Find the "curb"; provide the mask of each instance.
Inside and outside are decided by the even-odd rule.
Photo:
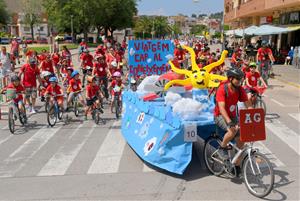
[[[279,78],[277,78],[276,76],[273,78],[279,81],[289,85],[297,88],[300,89],[300,85],[296,83],[287,81],[283,79]]]

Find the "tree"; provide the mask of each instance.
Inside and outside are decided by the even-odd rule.
[[[197,18],[197,15],[196,14],[192,14],[191,17],[193,18]]]
[[[22,6],[24,14],[23,22],[26,24],[28,24],[30,26],[32,39],[34,39],[34,33],[33,29],[36,24],[40,23],[41,15],[43,11],[43,9],[41,1],[31,0],[22,0]]]
[[[8,18],[8,14],[6,10],[6,5],[4,1],[2,0],[0,0],[0,26],[3,25],[5,25],[7,22]]]
[[[204,25],[194,25],[196,26],[192,26],[191,30],[191,34],[201,34],[204,32],[202,31],[207,31],[207,27]]]

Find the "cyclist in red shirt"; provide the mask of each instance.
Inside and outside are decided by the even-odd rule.
[[[62,59],[66,59],[68,62],[68,66],[73,66],[72,63],[72,55],[68,48],[65,46],[63,46],[63,49],[61,54],[62,58]]]
[[[39,88],[39,90],[41,98],[41,102],[44,102],[45,101],[45,97],[44,95],[47,88],[50,84],[49,80],[51,75],[52,75],[52,73],[47,71],[43,71],[42,73],[41,71],[41,82]]]
[[[56,73],[59,79],[61,79],[62,75],[61,76],[60,61],[60,55],[58,51],[58,49],[55,49],[54,53],[52,55],[53,66],[55,67],[56,71]]]
[[[108,90],[107,91],[108,83],[108,77],[111,77],[111,74],[106,63],[103,55],[100,55],[96,56],[96,62],[94,63],[93,74],[99,82],[100,83],[101,81],[104,85],[104,89],[106,100],[109,97]]]
[[[63,111],[64,111],[63,101],[64,102],[63,92],[61,88],[58,84],[58,79],[55,77],[51,77],[49,80],[50,84],[47,88],[45,92],[45,96],[47,97],[48,95],[50,98],[50,105],[53,105],[54,103],[54,98],[56,98],[58,104],[62,112]]]
[[[51,59],[51,55],[49,54],[47,54],[46,57],[46,59],[41,62],[40,65],[40,70],[43,71],[47,71],[51,73],[53,74],[51,75],[54,75],[54,71],[53,64]]]
[[[25,116],[24,118],[26,122],[26,115],[24,104],[23,101],[23,95],[21,95],[25,92],[25,88],[23,86],[20,82],[20,78],[16,75],[15,75],[11,77],[11,83],[7,85],[4,89],[1,90],[1,93],[3,93],[8,89],[15,89],[16,91],[16,98],[13,99],[14,104],[18,107],[22,114],[25,115]]]
[[[275,61],[274,57],[273,56],[272,51],[271,49],[267,47],[267,41],[262,41],[262,47],[258,49],[257,53],[256,60],[258,64],[258,70],[266,84],[268,84],[269,73],[271,69],[271,63],[274,63]]]
[[[252,106],[248,100],[247,95],[245,91],[241,85],[242,79],[243,81],[244,76],[243,72],[239,69],[235,68],[230,68],[227,72],[228,81],[221,83],[216,93],[216,104],[214,114],[215,122],[217,126],[226,132],[224,136],[223,140],[221,144],[219,153],[220,153],[222,158],[224,159],[228,158],[227,151],[226,151],[228,143],[235,138],[238,147],[242,148],[244,144],[240,141],[239,137],[237,112],[236,110],[238,101],[245,102],[245,106],[248,108]]]
[[[95,76],[90,76],[87,78],[88,84],[86,87],[86,100],[87,106],[85,112],[85,120],[87,120],[87,116],[93,105],[96,104],[96,108],[102,113],[103,113],[103,111],[100,106],[100,103],[99,98],[102,98],[103,96],[101,92],[100,88],[97,83],[96,78]]]
[[[19,76],[20,78],[22,74],[23,75],[23,79],[22,82],[25,88],[25,99],[28,104],[29,104],[29,108],[28,108],[31,113],[36,113],[35,108],[34,110],[35,107],[37,95],[37,84],[36,80],[38,79],[41,84],[40,73],[39,69],[34,58],[30,58],[29,61],[29,63],[24,64],[21,68],[19,74]],[[31,101],[30,99],[31,97]]]
[[[76,70],[74,70],[71,75],[72,79],[69,82],[68,92],[70,92],[68,98],[68,105],[70,105],[70,104],[73,99],[74,95],[77,95],[82,105],[85,106],[85,103],[81,93],[82,87],[79,75],[79,72]]]
[[[246,73],[246,78],[245,82],[246,84],[245,86],[248,97],[248,98],[251,102],[252,94],[256,92],[255,88],[258,86],[258,80],[260,80],[262,84],[263,84],[266,89],[267,87],[267,85],[262,78],[259,72],[256,71],[256,63],[252,62],[249,66],[250,68],[250,72]],[[252,102],[251,103],[252,105]]]
[[[83,76],[82,81],[83,86],[84,88],[85,81],[87,70],[87,66],[88,66],[92,67],[93,65],[93,56],[90,54],[88,49],[85,49],[83,54],[81,56],[81,63],[80,65],[82,69]]]
[[[113,79],[109,87],[112,99],[111,100],[111,111],[113,114],[113,105],[114,99],[116,94],[120,95],[119,97],[121,102],[121,96],[122,90],[124,87],[124,85],[121,78],[121,73],[119,72],[115,72],[113,75]]]
[[[177,60],[180,65],[180,68],[183,68],[183,62],[185,59],[185,52],[183,48],[179,45],[178,44],[174,51],[174,56]]]
[[[231,67],[240,67],[242,59],[241,58],[242,54],[242,50],[241,49],[237,49],[232,55],[231,62]]]

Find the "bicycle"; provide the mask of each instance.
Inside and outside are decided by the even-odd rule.
[[[82,92],[80,91],[76,92],[75,92],[72,100],[72,104],[74,109],[74,113],[77,118],[79,115],[79,105],[78,94]]]
[[[262,198],[268,195],[272,191],[274,183],[274,173],[273,168],[269,160],[257,149],[253,147],[254,141],[250,142],[245,145],[243,149],[239,149],[236,145],[231,142],[230,141],[229,146],[233,148],[228,151],[228,159],[222,160],[219,156],[219,149],[222,139],[218,133],[218,129],[216,129],[216,133],[212,134],[205,142],[203,155],[204,154],[205,165],[211,173],[217,176],[221,175],[225,172],[231,176],[238,177],[237,170],[235,164],[241,157],[241,164],[242,176],[244,180],[246,187],[251,194],[257,197]],[[258,185],[263,184],[262,190],[260,192]],[[264,180],[269,183],[264,184]],[[264,177],[268,177],[266,181]]]
[[[7,89],[6,92],[6,96],[8,100],[9,104],[8,117],[8,123],[9,129],[12,134],[14,134],[15,130],[15,121],[19,119],[20,122],[22,126],[25,126],[27,124],[27,120],[26,111],[24,104],[22,104],[23,111],[21,111],[18,107],[18,105],[12,100],[17,97],[18,94],[15,89]]]
[[[260,108],[264,109],[264,113],[266,114],[267,113],[267,109],[266,104],[263,99],[262,96],[263,98],[263,93],[265,92],[266,88],[258,87],[256,87],[251,89],[251,98],[252,96],[251,100],[254,108]]]
[[[100,108],[98,108],[96,103],[94,103],[91,109],[92,109],[92,119],[94,120],[95,124],[99,124],[101,120],[104,125],[105,123],[105,121],[102,117],[101,119],[101,115],[100,117],[101,113],[99,109]]]
[[[120,115],[122,112],[122,104],[120,99],[120,95],[121,89],[120,87],[116,87],[113,89],[115,92],[115,93],[113,101],[113,105],[115,109],[116,118],[119,119]]]
[[[48,125],[52,127],[56,124],[58,120],[61,120],[63,116],[63,112],[59,106],[57,100],[57,96],[63,96],[63,94],[59,95],[57,95],[53,97],[53,101],[54,101],[52,105],[50,105],[47,113],[47,119]]]

